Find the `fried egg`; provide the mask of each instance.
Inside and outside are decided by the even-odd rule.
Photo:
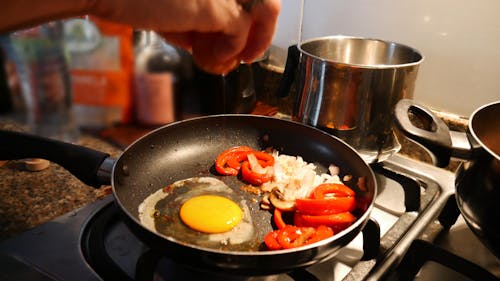
[[[247,250],[251,248],[257,248],[261,243],[257,236],[248,205],[245,199],[238,194],[223,182],[215,178],[209,177],[195,177],[178,181],[149,195],[138,207],[140,223],[152,231],[181,243],[186,243],[215,249],[234,250]]]

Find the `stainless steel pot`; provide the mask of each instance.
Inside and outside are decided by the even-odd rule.
[[[294,79],[294,75],[297,70],[296,86],[297,90],[297,97],[293,112],[294,120],[322,129],[344,140],[359,152],[367,163],[385,160],[401,148],[393,131],[392,113],[395,105],[401,98],[412,98],[419,65],[423,60],[423,56],[413,48],[397,43],[373,39],[339,36],[330,36],[312,39],[290,47],[281,87],[279,91],[281,96],[286,96]]]
[[[451,157],[455,157],[467,160],[459,168],[455,182],[456,190],[455,194],[457,205],[466,222],[471,229],[496,256],[500,258],[500,197],[500,101],[487,104],[477,109],[470,117],[467,132],[450,131],[444,122],[423,105],[411,100],[401,100],[396,106],[395,116],[397,125],[405,135],[427,147],[434,155],[436,165],[443,167],[447,166]],[[409,117],[410,112],[429,126],[423,128],[415,127]]]

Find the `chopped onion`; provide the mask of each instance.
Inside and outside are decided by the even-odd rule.
[[[255,155],[251,153],[247,155],[248,160],[251,168],[253,172],[260,174],[264,174],[264,168],[259,164],[257,159]]]
[[[275,159],[275,163],[272,170],[274,171],[272,180],[262,185],[261,189],[266,192],[270,192],[273,188],[277,188],[283,195],[286,200],[294,200],[297,198],[303,198],[309,196],[309,195],[315,187],[323,183],[342,183],[338,175],[339,173],[339,168],[333,164],[328,167],[329,173],[318,174],[316,171],[316,166],[303,160],[303,158],[299,156],[292,156],[278,153],[277,151],[273,151],[273,156]],[[251,165],[250,158],[249,158],[250,166]]]
[[[249,162],[251,170],[256,173],[259,174],[265,174],[270,175],[271,172],[272,174],[272,167],[262,167],[258,161],[258,160],[254,154],[251,153],[247,155],[247,158]]]
[[[328,168],[331,175],[339,175],[340,172],[340,168],[339,167],[332,164],[328,166],[330,167]]]

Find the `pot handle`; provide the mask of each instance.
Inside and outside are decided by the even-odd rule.
[[[438,117],[426,107],[410,99],[402,99],[396,104],[394,114],[396,126],[402,131],[405,136],[413,140],[427,148],[431,153],[431,155],[436,166],[441,167],[446,167],[449,163],[452,151],[452,139],[449,128],[443,120]],[[422,129],[415,126],[410,120],[409,113],[412,113],[427,125],[428,128]]]
[[[107,165],[109,170],[109,161],[104,161],[109,158],[109,154],[98,151],[85,147],[38,136],[30,134],[4,130],[0,130],[0,159],[5,160],[11,160],[29,158],[40,158],[48,160],[58,164],[62,166],[80,180],[86,184],[93,187],[98,188],[102,185],[110,185],[110,176],[106,178],[101,176],[101,167]]]
[[[291,87],[295,78],[299,61],[300,53],[297,45],[293,45],[288,48],[287,53],[287,57],[285,66],[284,70],[277,92],[277,97],[283,98],[289,96]]]

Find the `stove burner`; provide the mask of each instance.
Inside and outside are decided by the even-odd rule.
[[[117,257],[119,261],[124,256],[132,252],[131,249],[125,249],[118,247],[113,247],[114,243],[112,241],[109,247],[106,246],[106,233],[107,229],[120,220],[116,207],[112,201],[98,211],[87,224],[82,234],[81,245],[83,254],[89,264],[96,272],[100,276],[105,280],[133,280],[126,271],[127,269],[122,269],[114,260],[112,256]],[[134,241],[129,245],[140,245],[138,241]],[[136,248],[133,250],[134,254],[141,250]],[[119,235],[116,240],[122,240]]]

